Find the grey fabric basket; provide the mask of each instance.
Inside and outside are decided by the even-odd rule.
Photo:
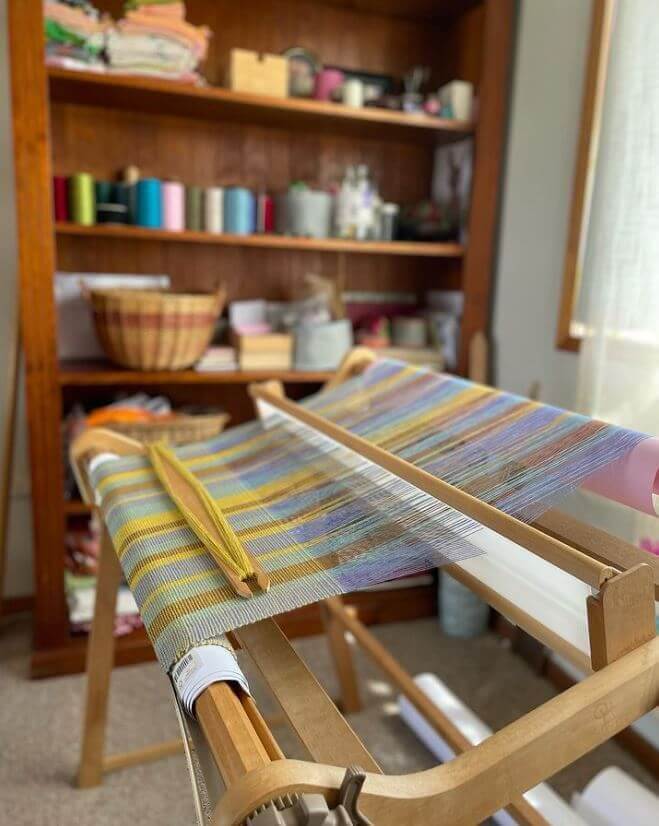
[[[342,359],[353,345],[352,325],[347,319],[323,323],[311,323],[298,326],[295,330],[295,342],[294,359],[295,369],[302,370],[333,370],[338,367]]]

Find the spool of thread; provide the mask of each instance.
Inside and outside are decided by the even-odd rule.
[[[69,196],[69,212],[72,222],[79,224],[89,226],[94,225],[96,216],[96,207],[95,198],[94,179],[92,175],[88,173],[76,173],[70,177],[68,190]]]
[[[137,193],[135,185],[121,182],[113,184],[112,202],[122,205],[126,207],[126,221],[130,224],[135,224],[137,220]]]
[[[125,205],[112,203],[97,203],[96,207],[97,221],[100,224],[127,224],[127,209]]]
[[[162,183],[162,214],[163,226],[166,230],[173,231],[182,231],[185,227],[185,188],[182,183],[171,181],[167,181]]]
[[[57,222],[66,222],[69,220],[68,197],[68,183],[65,176],[54,176],[53,181],[54,215]]]
[[[100,203],[112,203],[113,184],[109,181],[97,181],[95,183],[95,196],[97,205]]]
[[[225,189],[224,198],[224,231],[228,233],[245,235],[255,232],[255,220],[256,214],[254,194],[247,189],[240,187],[230,187]]]
[[[259,193],[257,201],[257,231],[260,233],[270,233],[274,232],[275,223],[274,218],[274,202],[272,197],[266,193]]]
[[[205,231],[213,233],[222,233],[224,224],[223,217],[223,209],[224,189],[221,187],[210,187],[205,190],[204,199],[204,215]]]
[[[199,231],[203,230],[203,212],[202,205],[203,191],[201,187],[192,185],[185,188],[185,223],[186,229],[193,231]]]
[[[137,181],[137,224],[144,227],[159,228],[162,226],[162,207],[161,180],[154,178],[144,178]]]

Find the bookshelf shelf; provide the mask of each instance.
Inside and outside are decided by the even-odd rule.
[[[217,245],[224,246],[297,251],[350,253],[380,255],[459,258],[464,255],[464,247],[457,243],[392,241],[387,242],[369,241],[353,241],[334,238],[319,239],[303,238],[270,234],[237,235],[233,234],[216,234],[186,230],[178,232],[123,225],[101,225],[87,226],[58,222],[56,226],[56,234],[64,236],[74,236],[90,238],[110,238],[119,240],[137,240],[147,242]]]
[[[432,141],[447,142],[460,139],[473,133],[474,123],[419,114],[410,114],[369,107],[353,108],[341,104],[296,98],[283,98],[239,92],[217,86],[198,86],[165,80],[50,68],[48,72],[50,95],[53,102],[116,108],[132,111],[159,113],[165,111],[172,115],[238,122],[256,122],[276,127],[315,128],[372,134],[380,139],[391,137],[397,139],[417,140],[421,137]]]

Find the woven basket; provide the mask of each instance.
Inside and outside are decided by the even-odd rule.
[[[109,359],[121,366],[141,370],[168,370],[185,369],[195,363],[206,350],[211,340],[216,322],[224,306],[226,293],[222,287],[214,294],[189,294],[150,290],[116,289],[87,289],[86,293],[91,304],[97,334],[101,344]]]
[[[214,413],[212,414],[179,414],[162,421],[119,423],[106,424],[107,428],[115,431],[146,444],[162,441],[172,445],[178,445],[207,440],[222,432],[230,418],[227,413]]]

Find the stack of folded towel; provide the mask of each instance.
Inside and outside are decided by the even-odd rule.
[[[185,21],[185,5],[181,2],[172,2],[168,0],[133,0],[126,4],[126,14],[107,35],[107,49],[109,69],[116,72],[146,75],[192,82],[201,82],[197,68],[206,55],[210,33],[207,28],[195,26]]]
[[[86,0],[44,0],[44,20],[47,64],[65,68],[104,69],[102,55],[105,45],[105,35],[112,22],[108,17],[102,16],[96,8]]]

